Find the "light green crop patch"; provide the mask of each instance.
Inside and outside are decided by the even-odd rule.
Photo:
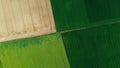
[[[17,40],[1,43],[0,44],[0,68],[70,68],[66,55],[62,40],[61,35],[57,34],[54,34],[46,36],[32,38]]]

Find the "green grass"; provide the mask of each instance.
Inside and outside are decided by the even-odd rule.
[[[55,34],[51,35],[39,37],[24,39],[11,41],[7,42],[0,43],[0,62],[1,60],[0,66],[2,66],[2,68],[70,68],[66,55],[65,51],[61,37],[61,35],[59,34]]]
[[[71,68],[120,68],[120,24],[115,24],[113,25],[108,25],[96,27],[91,28],[82,30],[74,31],[62,34],[64,42],[65,47],[69,61]]]
[[[118,21],[120,20],[120,8],[119,10],[120,5],[120,3],[119,5],[120,0],[51,0],[52,6],[53,8],[53,12],[56,25],[57,31],[61,31],[75,29],[86,27],[100,25],[107,24]]]

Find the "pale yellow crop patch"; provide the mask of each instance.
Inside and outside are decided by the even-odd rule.
[[[56,32],[53,16],[51,7],[50,0],[0,0],[0,42],[10,40],[22,38],[35,36],[40,35],[42,35]]]

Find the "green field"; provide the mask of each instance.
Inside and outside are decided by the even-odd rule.
[[[66,55],[62,40],[61,35],[59,34],[53,34],[51,35],[38,37],[25,39],[9,41],[9,42],[0,43],[0,68],[70,68]]]
[[[67,54],[71,68],[120,68],[120,32],[119,27],[120,29],[120,24],[115,24],[113,25],[108,25],[97,27],[95,27],[87,29],[75,31],[64,33],[62,34]]]

